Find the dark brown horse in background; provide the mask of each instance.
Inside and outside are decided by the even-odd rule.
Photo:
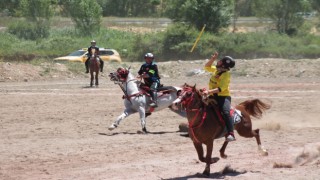
[[[208,176],[210,175],[210,164],[217,162],[220,158],[212,158],[213,143],[214,139],[224,137],[225,131],[224,121],[219,119],[219,116],[216,112],[211,104],[208,104],[203,101],[203,97],[201,91],[196,89],[196,87],[185,84],[182,90],[178,99],[173,103],[180,104],[185,108],[189,125],[188,124],[188,129],[189,135],[192,140],[200,161],[206,163],[205,171],[203,171],[203,175]],[[256,117],[258,118],[262,116],[263,111],[269,109],[270,105],[264,103],[258,99],[254,99],[245,101],[236,106],[236,109],[240,110],[242,114],[241,120],[242,121],[235,125],[235,130],[237,130],[238,134],[243,137],[250,138],[255,137],[260,151],[262,151],[263,155],[267,155],[267,151],[261,147],[261,143],[259,133],[259,129],[252,130],[252,125],[250,116]],[[220,156],[223,158],[227,158],[227,155],[225,155],[225,150],[227,146],[228,142],[226,140],[220,150]],[[206,156],[204,156],[203,143],[207,148]]]
[[[90,87],[94,86],[93,85],[94,79],[95,81],[95,86],[97,87],[99,84],[99,80],[98,75],[99,77],[100,64],[99,57],[97,55],[97,51],[96,53],[95,49],[90,50],[92,51],[91,53],[92,55],[89,60],[90,79]]]

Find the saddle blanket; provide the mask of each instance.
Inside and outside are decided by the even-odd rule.
[[[241,117],[242,117],[241,111],[238,110],[234,108],[233,107],[230,111],[230,114],[233,120],[233,124],[237,124],[241,121]]]

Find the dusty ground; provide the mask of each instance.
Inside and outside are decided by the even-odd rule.
[[[75,179],[79,180],[100,179],[203,179],[196,174],[202,172],[205,165],[199,162],[191,140],[178,131],[178,124],[187,121],[167,109],[153,114],[147,120],[148,135],[137,134],[141,128],[137,113],[124,120],[116,130],[108,131],[108,127],[123,110],[121,90],[106,77],[109,72],[114,71],[115,67],[107,66],[99,88],[88,88],[89,77],[83,74],[78,75],[69,72],[63,64],[52,64],[50,73],[45,73],[45,65],[37,67],[28,64],[0,62],[0,160],[0,179],[8,180],[17,179]],[[272,104],[272,108],[265,113],[262,119],[253,121],[254,128],[260,128],[262,143],[269,152],[269,156],[261,156],[257,151],[255,139],[247,139],[237,136],[237,141],[229,144],[227,149],[228,159],[222,159],[212,166],[210,178],[217,179],[320,179],[320,121],[319,117],[320,97],[320,60],[306,60],[260,59],[258,60],[238,60],[236,68],[232,70],[233,76],[231,86],[234,104],[253,98],[259,98]],[[180,61],[159,63],[162,81],[166,85],[181,85],[186,82],[205,88],[210,75],[201,71],[205,61]],[[215,143],[213,156],[219,156],[219,151],[224,139],[217,139]],[[138,71],[139,63],[127,63],[123,66],[132,65],[133,71]]]

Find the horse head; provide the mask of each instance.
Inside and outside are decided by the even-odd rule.
[[[195,108],[199,108],[203,105],[202,96],[201,90],[196,89],[196,85],[192,86],[188,85],[189,84],[184,84],[182,87],[182,89],[178,91],[178,98],[172,103],[175,105],[181,105],[182,107],[187,109],[190,108],[194,109]]]
[[[122,83],[126,82],[127,78],[128,78],[129,70],[130,69],[123,68],[121,67],[116,70],[118,71],[109,74],[110,80],[116,83]]]

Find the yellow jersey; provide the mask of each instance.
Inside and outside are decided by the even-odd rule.
[[[217,71],[216,66],[213,66],[209,67],[205,67],[204,70],[212,73],[210,79],[209,83],[209,87],[210,91],[212,89],[219,88],[220,90],[220,92],[218,94],[218,96],[231,96],[229,88],[230,80],[231,78],[230,71],[226,71],[221,74],[221,73]]]

